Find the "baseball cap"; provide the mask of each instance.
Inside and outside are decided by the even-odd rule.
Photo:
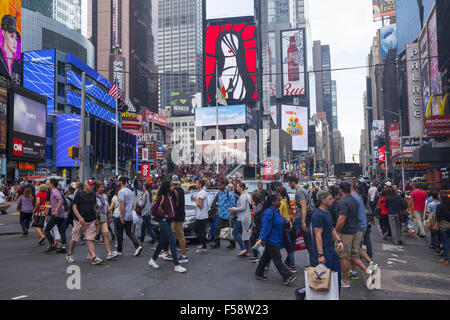
[[[392,185],[392,183],[388,181],[389,182],[387,182],[384,184],[388,187],[391,187]]]
[[[317,193],[317,197],[318,201],[320,201],[324,199],[330,195],[330,194],[329,190],[322,190]]]
[[[173,175],[171,181],[172,184],[178,185],[180,182],[179,177],[177,175]]]
[[[90,185],[92,185],[96,183],[94,182],[96,181],[90,179],[86,180],[85,184]]]

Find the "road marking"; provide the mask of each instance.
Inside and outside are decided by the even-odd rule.
[[[401,252],[405,251],[405,249],[399,246],[398,246],[391,244],[382,244],[382,247],[383,251],[396,251]]]
[[[388,258],[389,261],[395,261],[400,262],[406,264],[407,262],[406,261],[393,258]]]
[[[0,226],[4,226],[5,224],[4,223],[0,223]]]
[[[387,261],[388,266],[389,265],[392,265],[394,263],[391,261]]]
[[[22,299],[28,297],[28,295],[22,295],[20,296],[18,296],[10,299],[14,300],[17,300]]]
[[[391,254],[393,255],[392,256],[397,257],[399,256],[395,254]]]

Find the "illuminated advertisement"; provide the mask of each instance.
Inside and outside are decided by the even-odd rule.
[[[191,94],[185,93],[175,92],[171,92],[170,103],[171,108],[172,116],[187,116],[195,114],[195,108],[202,108],[202,93]]]
[[[117,123],[116,122],[116,117],[115,113],[105,109],[98,105],[86,99],[86,112],[90,113],[113,124]],[[81,109],[81,96],[71,91],[66,91],[66,103],[79,109]],[[120,116],[119,119],[120,122]]]
[[[80,69],[80,70],[85,72],[91,77],[102,84],[103,85],[108,89],[112,86],[111,82],[110,82],[105,78],[85,64],[74,55],[68,52],[67,57],[67,63],[75,66]]]
[[[371,138],[371,142],[373,149],[372,148],[372,153],[375,158],[378,157],[378,150],[381,146],[385,145],[385,127],[384,120],[373,120],[372,125]]]
[[[76,160],[69,158],[68,153],[68,149],[73,146],[79,146],[80,119],[80,115],[70,114],[62,114],[57,116],[56,137],[57,140],[56,145],[56,167],[75,167]]]
[[[400,123],[396,122],[397,123],[390,123],[389,126],[389,136],[390,148],[393,154],[399,151],[400,149]]]
[[[7,139],[7,100],[8,102],[7,96],[7,92],[6,90],[1,88],[0,91],[0,149],[6,149]]]
[[[10,159],[18,161],[45,162],[46,140],[46,132],[47,102],[45,97],[40,96],[29,90],[22,88],[13,86],[8,100],[10,104],[10,123],[12,128],[9,132],[8,137],[8,142],[10,155]]]
[[[388,17],[393,16],[396,14],[396,5],[395,0],[373,0],[373,18],[376,19],[384,17]]]
[[[47,97],[47,114],[54,114],[55,104],[55,49],[47,50],[25,52],[23,55],[24,59],[23,68],[23,86],[43,96]]]
[[[21,82],[21,0],[2,0],[0,3],[0,7],[1,27],[2,31],[0,39],[0,45],[1,49],[0,56],[0,75],[10,78],[19,85]]]
[[[305,33],[305,29],[298,29],[296,30],[282,31],[281,34],[282,61],[283,79],[283,96],[301,96],[306,94],[305,84],[306,74],[306,61],[305,52],[306,46]]]
[[[254,16],[255,12],[254,0],[230,0],[224,1],[210,0],[206,0],[206,20],[217,19],[230,18],[241,17]]]
[[[305,107],[292,106],[286,105],[282,105],[281,115],[281,128],[286,132],[292,136],[292,151],[308,151],[308,109]]]
[[[219,126],[228,125],[238,125],[247,123],[246,110],[246,105],[234,105],[232,106],[222,106],[218,107],[219,121]],[[195,109],[195,127],[215,126],[217,118],[216,115],[216,107],[206,107],[204,108],[199,108]]]
[[[241,23],[239,24],[228,24],[209,26],[207,28],[205,42],[205,61],[206,91],[208,95],[208,101],[212,102],[216,100],[217,84],[219,77],[226,89],[228,100],[243,101],[241,100],[257,99],[255,70],[256,72],[256,28],[254,24]]]
[[[387,57],[389,50],[393,49],[397,49],[397,39],[396,28],[396,24],[394,23],[380,28],[380,46],[381,56],[383,57]]]

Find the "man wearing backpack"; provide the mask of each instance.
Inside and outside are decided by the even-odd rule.
[[[316,209],[314,203],[306,190],[301,186],[299,184],[298,178],[294,176],[290,176],[288,179],[288,183],[292,190],[296,190],[295,198],[296,206],[296,217],[293,224],[296,231],[296,237],[301,232],[303,232],[303,238],[309,254],[310,266],[317,266],[318,262],[318,257],[316,245],[315,240],[312,236],[311,229],[311,221],[312,215]],[[292,264],[295,265],[295,261],[291,261]]]
[[[226,188],[228,183],[225,179],[221,179],[218,185],[220,190],[217,196],[217,212],[218,218],[215,231],[214,238],[215,243],[210,246],[211,250],[212,249],[220,248],[220,237],[219,239],[221,229],[230,226],[230,217],[231,213],[230,208],[235,206],[236,202],[236,199],[233,193]],[[235,241],[230,239],[230,245],[226,247],[230,249],[235,249]]]

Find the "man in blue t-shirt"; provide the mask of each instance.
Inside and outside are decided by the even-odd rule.
[[[339,257],[334,247],[333,240],[336,241],[338,250],[343,250],[343,243],[333,227],[331,214],[329,210],[333,203],[334,199],[328,190],[321,190],[316,194],[319,205],[319,208],[312,214],[312,222],[313,234],[315,238],[318,255],[318,264],[325,264],[330,269],[338,273],[339,288],[340,288],[341,278],[341,266]]]

